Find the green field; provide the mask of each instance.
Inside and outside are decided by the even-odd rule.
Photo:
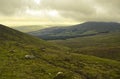
[[[76,53],[91,55],[98,56],[98,57],[107,58],[111,59],[120,60],[120,32],[112,32],[112,33],[97,35],[93,36],[83,37],[73,38],[65,40],[53,40],[49,42],[52,42],[57,43],[57,44],[66,46],[71,48],[73,52],[74,51]]]
[[[70,51],[71,49],[67,47],[57,45],[57,44],[47,42],[34,37],[23,33],[4,26],[2,25],[0,25],[0,79],[120,79],[120,62],[114,60],[101,58],[93,56],[84,55],[82,54],[74,53],[74,51]],[[25,58],[25,55],[31,55],[35,57],[33,58]],[[57,75],[58,72],[64,72],[61,74]]]

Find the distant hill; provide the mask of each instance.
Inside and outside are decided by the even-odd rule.
[[[60,39],[65,39],[78,37],[91,36],[99,34],[113,32],[120,31],[120,23],[110,22],[84,22],[86,23],[71,26],[69,27],[54,27],[41,30],[37,31],[31,32],[29,34],[40,37],[40,38],[49,40]]]
[[[118,61],[113,60],[109,59],[101,58],[93,56],[84,55],[75,53],[69,50],[71,49],[67,48],[69,47],[59,46],[53,43],[49,43],[43,40],[37,38],[18,31],[7,27],[3,25],[0,25],[0,79],[120,79],[120,62]]]

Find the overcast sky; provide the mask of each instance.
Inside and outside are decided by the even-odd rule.
[[[120,0],[0,0],[0,23],[7,24],[15,25],[24,24],[22,25],[26,24],[30,25],[39,24],[46,24],[63,23],[76,23],[88,21],[109,21],[120,22]]]

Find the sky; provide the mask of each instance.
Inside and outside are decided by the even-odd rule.
[[[0,0],[0,23],[3,24],[10,26],[30,25],[34,25],[49,24],[53,25],[56,24],[75,24],[88,21],[106,21],[119,22],[120,18],[120,0]]]

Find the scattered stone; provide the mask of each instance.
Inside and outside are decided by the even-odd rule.
[[[63,72],[59,72],[55,75],[59,75],[64,73]]]
[[[27,59],[32,59],[36,57],[33,55],[25,55],[26,60]]]
[[[45,49],[42,49],[42,51],[45,51]]]
[[[66,75],[62,72],[58,72],[54,78],[52,79],[66,79]]]
[[[58,72],[57,72],[56,76],[52,79],[73,79],[73,75],[70,73]]]
[[[66,54],[70,55],[70,52],[66,52]]]
[[[40,48],[40,50],[45,51],[47,49],[43,47],[44,48]]]
[[[11,50],[8,52],[10,52],[14,53],[15,51],[16,50]]]
[[[53,74],[49,73],[47,74],[51,75]]]

